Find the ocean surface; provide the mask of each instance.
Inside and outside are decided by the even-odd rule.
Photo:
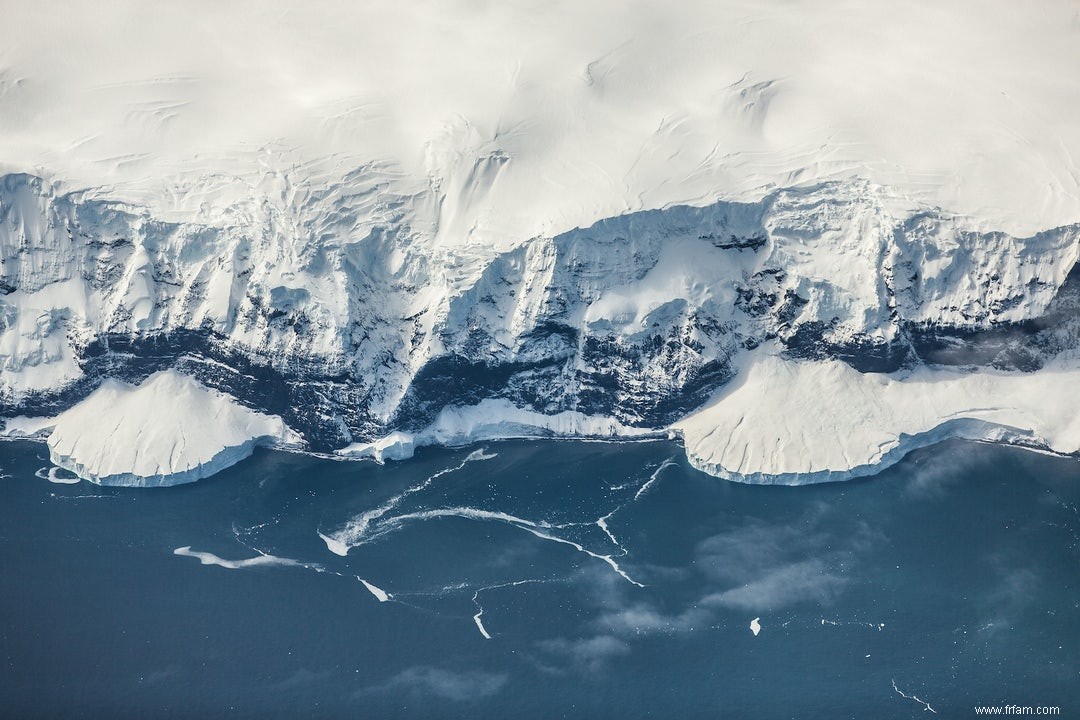
[[[514,441],[456,450],[426,449],[409,461],[378,466],[264,451],[211,479],[187,486],[149,490],[101,488],[50,472],[43,444],[0,443],[0,716],[7,718],[657,718],[965,718],[981,705],[1056,706],[1066,718],[1080,715],[1080,462],[1007,448],[953,441],[919,452],[870,479],[802,487],[748,486],[718,480],[691,469],[675,444]]]

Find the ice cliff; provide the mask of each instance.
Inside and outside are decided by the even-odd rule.
[[[880,189],[860,181],[774,191],[757,203],[719,203],[629,214],[551,237],[538,237],[481,261],[439,256],[403,226],[388,225],[354,238],[312,232],[302,245],[307,258],[290,256],[274,228],[196,226],[158,222],[132,207],[53,191],[40,178],[7,175],[0,185],[0,248],[6,293],[0,300],[3,398],[7,415],[64,409],[108,377],[138,382],[151,373],[173,368],[276,416],[303,434],[308,447],[323,451],[375,442],[398,430],[420,437],[420,444],[527,434],[618,436],[701,425],[681,419],[730,382],[739,382],[741,358],[748,353],[780,353],[786,362],[842,360],[856,379],[863,372],[895,372],[929,363],[963,366],[966,372],[1033,372],[1049,361],[1068,364],[1077,346],[1077,226],[1065,226],[1024,238],[968,230],[961,221],[930,210],[898,218],[888,211]],[[691,432],[687,443],[710,471],[742,477],[799,474],[784,464],[715,461]],[[784,417],[813,413],[812,403],[795,404],[793,389],[758,405]],[[486,423],[465,422],[474,432],[454,430],[454,409],[495,402]],[[77,462],[79,474],[96,479],[125,475],[116,457],[106,469]],[[350,217],[338,196],[315,217]],[[787,453],[815,445],[805,430]],[[822,472],[807,450],[805,473]],[[363,452],[377,457],[409,454],[400,450]],[[75,464],[54,446],[53,455],[63,466]],[[852,452],[855,466],[876,461]],[[74,440],[74,418],[60,437]],[[780,372],[772,389],[790,385]],[[1066,388],[1077,387],[1072,374],[1062,377]]]
[[[203,479],[247,457],[256,446],[295,447],[300,440],[279,419],[255,412],[175,371],[161,371],[149,377],[138,387],[107,379],[91,395],[55,418],[33,421],[36,433],[46,433],[51,462],[85,479],[105,485],[144,486],[174,485]],[[25,417],[13,424],[26,423]]]

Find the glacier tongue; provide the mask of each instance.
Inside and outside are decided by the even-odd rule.
[[[51,462],[85,479],[104,485],[143,486],[172,485],[200,480],[247,457],[257,445],[285,447],[300,445],[300,439],[278,418],[257,413],[173,370],[154,374],[137,388],[110,379],[91,395],[53,420],[48,442]]]
[[[922,367],[894,375],[858,373],[843,363],[794,361],[769,356],[746,358],[739,380],[722,389],[710,403],[672,426],[683,438],[688,458],[698,469],[729,479],[758,483],[798,484],[846,479],[871,474],[901,459],[907,452],[953,437],[1016,444],[1063,454],[1080,454],[1080,416],[1076,412],[1076,389],[1080,387],[1080,361],[1063,358],[1033,373],[967,372],[951,369]]]

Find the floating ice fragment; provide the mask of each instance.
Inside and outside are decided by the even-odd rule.
[[[378,599],[379,602],[383,603],[389,601],[392,596],[380,588],[357,576],[357,580],[362,583],[369,592]]]
[[[57,474],[63,469],[55,466],[47,469],[46,473],[46,468],[42,468],[35,472],[35,476],[56,484],[77,484],[81,481],[79,477],[72,476],[70,477],[64,477]]]
[[[489,640],[492,638],[484,626],[480,617],[484,614],[482,609],[474,615],[473,619],[479,631],[484,638]]]
[[[318,535],[325,543],[330,551],[335,554],[344,557],[348,554],[350,547],[349,545],[334,538],[319,532]]]
[[[224,559],[212,553],[192,551],[190,546],[175,548],[174,553],[176,555],[198,558],[203,565],[214,565],[229,569],[239,569],[257,566],[297,566],[310,567],[301,562],[268,554],[260,554],[253,558],[233,561]]]

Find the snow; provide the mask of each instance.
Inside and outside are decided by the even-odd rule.
[[[381,462],[388,459],[399,460],[411,457],[416,448],[429,445],[460,446],[491,440],[538,437],[582,438],[641,438],[659,435],[659,431],[651,429],[628,427],[610,418],[569,411],[548,415],[520,408],[503,399],[486,399],[475,405],[444,407],[430,426],[415,434],[396,431],[371,443],[354,443],[338,451],[339,455],[351,458],[371,458]]]
[[[114,335],[138,342],[175,331],[211,334],[223,358],[241,356],[301,380],[347,377],[349,400],[311,409],[358,439],[341,456],[404,460],[423,444],[458,445],[509,437],[641,438],[669,431],[683,438],[692,463],[722,477],[763,482],[807,482],[866,474],[922,444],[957,435],[1076,452],[1077,430],[1061,387],[1076,387],[1076,362],[1061,357],[1032,375],[925,368],[898,375],[860,375],[840,363],[787,361],[772,355],[799,327],[825,326],[823,345],[896,340],[905,325],[975,330],[1039,318],[1080,258],[1080,95],[1067,68],[1080,66],[1076,3],[1049,0],[1036,11],[1009,0],[903,3],[698,1],[673,9],[647,0],[548,3],[214,4],[149,8],[137,0],[110,0],[55,9],[12,2],[0,33],[0,408],[29,413],[38,394],[52,398],[93,372],[84,352]],[[10,418],[3,436],[50,436],[54,461],[100,483],[168,484],[199,479],[247,455],[254,445],[295,441],[282,422],[167,372],[134,389],[112,381],[58,418]],[[405,433],[408,394],[436,362],[448,359],[476,366],[546,368],[513,376],[515,392],[549,414],[492,399],[443,409],[427,429]],[[677,422],[646,417],[659,401],[675,400],[703,370],[730,362],[740,374],[706,406]],[[728,235],[762,238],[753,250],[722,248]],[[612,394],[596,401],[597,377]]]
[[[295,445],[300,441],[279,418],[257,413],[177,372],[165,371],[152,375],[137,387],[109,379],[97,391],[50,422],[53,428],[47,440],[51,462],[85,479],[104,485],[149,486],[172,485],[203,479],[247,457],[257,445],[284,446]]]
[[[1025,373],[923,366],[894,374],[859,373],[840,361],[798,361],[759,351],[744,358],[738,375],[704,406],[664,429],[626,427],[613,419],[570,412],[544,415],[512,406],[507,400],[485,400],[474,406],[444,408],[434,423],[415,435],[398,432],[371,443],[356,443],[338,452],[348,458],[403,459],[424,445],[462,446],[485,441],[529,437],[639,439],[669,434],[682,440],[689,461],[700,470],[722,478],[752,483],[795,484],[842,480],[872,474],[896,462],[912,450],[952,438],[1011,443],[1062,454],[1080,454],[1080,417],[1075,412],[1075,396],[1062,388],[1080,387],[1080,361],[1067,353],[1037,372]]]
[[[4,428],[0,432],[0,438],[9,439],[34,439],[48,436],[54,425],[55,419],[50,417],[36,417],[18,416],[5,420]]]
[[[440,186],[436,243],[505,245],[583,225],[630,210],[729,198],[756,199],[764,188],[856,176],[893,188],[896,201],[939,206],[1000,228],[1025,233],[1075,221],[1080,212],[1078,96],[1068,68],[1080,66],[1075,3],[1049,0],[1036,11],[1010,0],[902,3],[697,2],[672,8],[650,1],[541,4],[520,1],[495,4],[369,2],[350,4],[199,4],[150,9],[136,0],[65,4],[62,23],[53,8],[22,2],[7,8],[0,36],[0,159],[8,170],[41,172],[64,183],[152,206],[159,218],[209,220],[303,185],[326,183],[362,166],[391,168],[399,188]]]
[[[794,484],[846,479],[877,472],[914,449],[953,437],[1020,444],[1066,454],[1080,453],[1080,417],[1076,413],[1076,396],[1066,389],[1080,387],[1080,362],[1063,358],[1034,373],[1010,373],[987,370],[973,372],[924,366],[903,374],[860,374],[839,361],[803,362],[760,353],[747,359],[739,375],[705,406],[672,426],[682,436],[690,462],[703,471],[725,478],[750,482]]]
[[[954,437],[1015,444],[1062,454],[1080,454],[1080,417],[1075,412],[1075,397],[1061,388],[1080,387],[1080,361],[1068,354],[1032,373],[927,367],[891,374],[859,373],[839,361],[798,361],[759,351],[746,356],[735,380],[722,388],[707,404],[667,428],[632,428],[608,418],[572,412],[545,415],[513,406],[507,400],[485,400],[474,406],[445,408],[428,428],[414,435],[397,431],[375,442],[354,444],[338,452],[348,459],[402,460],[424,445],[461,446],[491,440],[527,437],[645,439],[667,433],[682,439],[689,461],[700,470],[727,479],[753,483],[799,484],[846,479],[876,473],[914,449]],[[10,438],[48,436],[51,459],[58,466],[99,484],[148,486],[177,484],[204,478],[246,457],[256,445],[295,446],[300,440],[277,418],[258,414],[174,371],[155,373],[137,388],[110,380],[88,398],[56,418],[12,418],[2,434]],[[346,556],[351,546],[335,536],[319,534],[333,553]],[[478,449],[464,461],[493,457]]]
[[[67,337],[69,307],[88,307],[86,289],[76,279],[53,283],[35,291],[17,291],[3,297],[3,310],[8,310],[14,316],[6,322],[0,322],[0,392],[47,390],[80,377],[82,373]]]
[[[409,433],[400,431],[395,431],[370,443],[354,443],[338,451],[340,455],[351,457],[369,457],[381,463],[387,460],[400,460],[412,457],[416,446],[415,436]]]

